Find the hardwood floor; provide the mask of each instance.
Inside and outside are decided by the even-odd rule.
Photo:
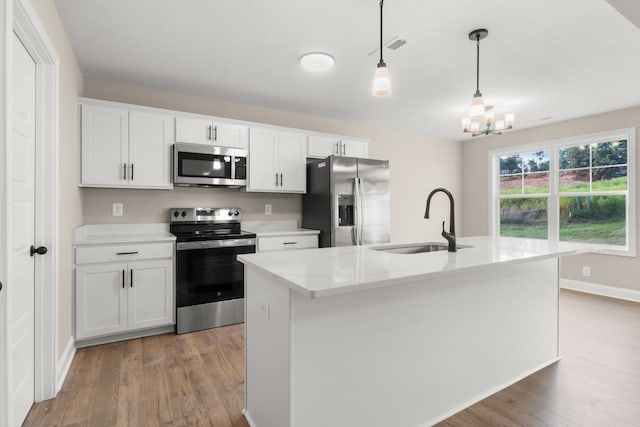
[[[25,422],[25,426],[189,426],[249,427],[241,413],[243,405],[243,329],[242,324],[181,335],[168,334],[82,349],[77,352],[69,374],[57,398],[34,405]],[[640,304],[605,298],[563,290],[560,299],[560,335],[561,361],[468,408],[439,424],[440,427],[557,426],[640,426]]]
[[[61,391],[55,399],[34,404],[23,426],[200,426],[249,427],[242,414],[244,398],[244,352],[243,325],[234,325],[229,327],[219,328],[182,335],[167,334],[80,349],[76,353],[69,373]]]

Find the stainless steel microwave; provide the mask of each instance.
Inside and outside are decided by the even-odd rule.
[[[247,166],[247,150],[201,144],[176,143],[173,147],[173,183],[177,186],[216,186],[239,187],[246,186]]]

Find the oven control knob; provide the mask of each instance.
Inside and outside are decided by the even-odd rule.
[[[233,210],[229,210],[228,212],[228,216],[233,216]]]
[[[182,211],[181,215],[182,217],[186,217],[187,213],[186,211]]]
[[[177,218],[180,214],[178,211],[174,211],[173,216]]]
[[[238,216],[240,212],[237,210],[235,210],[234,213],[235,216]]]

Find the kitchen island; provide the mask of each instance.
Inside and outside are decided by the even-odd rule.
[[[375,250],[382,245],[330,248],[238,256],[245,265],[246,418],[253,427],[426,426],[433,424],[558,360],[558,257],[588,250],[586,246],[525,239],[476,237],[459,239],[458,243],[471,246],[454,252],[399,254]]]

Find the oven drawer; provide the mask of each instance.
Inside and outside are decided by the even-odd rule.
[[[318,235],[289,235],[287,236],[261,237],[258,238],[258,252],[281,250],[313,248],[318,248]]]
[[[148,259],[173,258],[174,254],[174,243],[157,243],[97,246],[77,247],[75,250],[75,265],[106,262],[139,260]]]

